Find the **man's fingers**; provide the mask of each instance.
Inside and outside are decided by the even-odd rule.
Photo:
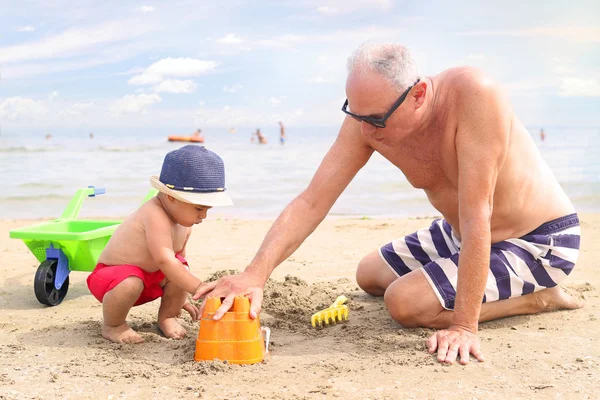
[[[215,288],[217,284],[217,281],[212,281],[214,282],[209,282],[200,284],[198,288],[196,290],[192,297],[194,300],[198,300],[199,298],[204,296]]]
[[[437,333],[434,333],[427,341],[426,343],[429,353],[432,354],[436,351],[437,347]]]
[[[235,294],[231,293],[223,300],[223,301],[221,305],[217,310],[214,315],[213,320],[220,320],[227,311],[232,307]]]
[[[444,362],[446,358],[448,350],[448,346],[449,346],[447,338],[443,337],[439,338],[438,339],[438,349],[437,354],[438,354],[437,358],[439,362]]]
[[[255,288],[246,293],[250,300],[250,316],[253,320],[257,317],[260,312],[263,299],[263,290]]]
[[[452,344],[449,349],[445,358],[444,362],[451,364],[453,364],[456,360],[458,353],[458,345],[454,344]]]
[[[470,357],[470,350],[468,345],[461,345],[460,348],[459,352],[460,354],[460,362],[463,366],[464,365],[468,364]]]
[[[484,362],[485,361],[485,357],[483,353],[478,347],[471,349],[471,352],[476,359],[480,362]]]

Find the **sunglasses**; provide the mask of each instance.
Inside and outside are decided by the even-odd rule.
[[[408,87],[405,91],[399,98],[391,107],[389,111],[381,118],[377,118],[368,116],[363,116],[353,113],[347,109],[349,103],[347,98],[342,108],[343,112],[348,115],[360,122],[364,122],[378,128],[385,128],[386,126],[385,122],[398,107],[403,103],[407,96],[410,90],[418,83],[419,83],[420,79],[418,79],[412,86]]]

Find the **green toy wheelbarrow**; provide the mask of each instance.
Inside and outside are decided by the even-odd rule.
[[[83,200],[87,197],[93,197],[105,193],[105,189],[90,187],[77,190],[64,212],[58,219],[31,226],[13,230],[8,233],[11,238],[22,239],[26,245],[40,263],[34,278],[34,290],[36,298],[40,303],[51,306],[55,306],[61,303],[67,294],[69,283],[69,272],[74,271],[93,271],[100,255],[115,230],[122,221],[118,220],[83,220],[77,219]],[[146,201],[156,194],[156,190],[151,190],[143,201]]]

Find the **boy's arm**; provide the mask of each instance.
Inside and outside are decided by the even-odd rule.
[[[193,275],[175,256],[172,239],[172,225],[170,220],[167,215],[162,212],[149,212],[143,219],[147,245],[150,253],[157,266],[165,275],[169,281],[182,288],[189,293],[194,293],[196,288],[203,282]]]

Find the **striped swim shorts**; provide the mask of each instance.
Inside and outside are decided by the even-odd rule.
[[[571,272],[578,257],[580,244],[580,228],[577,214],[571,214],[543,224],[533,231],[519,238],[507,240],[491,244],[490,265],[483,301],[488,302],[520,296],[557,285]],[[380,248],[379,253],[388,266],[400,277],[419,268],[427,279],[443,307],[450,310],[454,309],[458,274],[458,263],[461,244],[453,233],[450,225],[444,219],[436,219],[430,227],[393,241]]]

